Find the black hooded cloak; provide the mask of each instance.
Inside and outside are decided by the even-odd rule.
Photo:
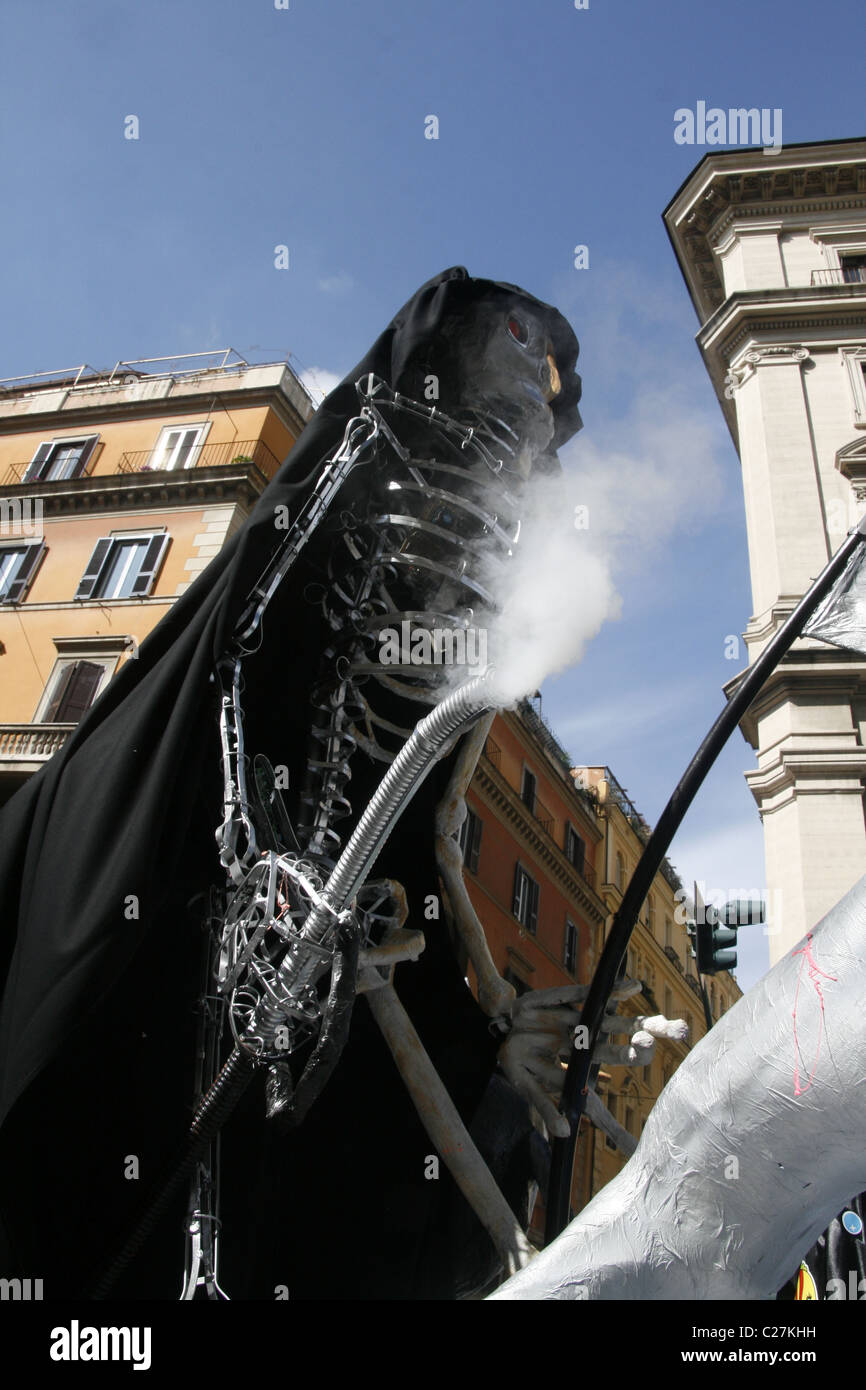
[[[243,526],[120,670],[60,750],[0,813],[0,1273],[43,1278],[46,1298],[79,1296],[115,1249],[146,1192],[184,1136],[191,1116],[194,1043],[208,890],[224,882],[213,835],[223,813],[214,664],[225,651],[245,601],[277,546],[273,509],[283,505],[294,518],[359,405],[354,383],[369,371],[410,395],[419,365],[443,324],[486,297],[523,291],[468,276],[460,266],[431,279],[406,303],[360,362],[327,397]],[[442,1210],[459,1198],[443,1166],[439,1181],[424,1177],[430,1145],[363,1000],[357,1002],[345,1054],[330,1084],[297,1134],[278,1138],[265,1122],[261,1084],[253,1084],[223,1134],[223,1282],[232,1297],[272,1298],[278,1285],[295,1298],[453,1297],[456,1287]],[[431,814],[448,771],[441,769],[422,789],[380,856],[374,875],[398,877],[408,888],[412,924],[424,928],[428,946],[418,965],[399,967],[397,988],[461,1113],[471,1120],[493,1070],[496,1046],[447,943],[443,923],[420,921],[423,897],[438,893]],[[322,616],[305,598],[311,572],[306,562],[289,572],[265,617],[263,646],[245,662],[247,752],[263,751],[290,770],[290,787],[301,783],[307,746],[309,691],[326,638]],[[182,1270],[184,1195],[173,1207],[116,1287],[116,1297],[177,1298]],[[564,389],[556,404],[553,450],[579,428],[576,338],[558,311],[532,300],[547,315]],[[370,769],[352,802],[358,816],[382,773]]]

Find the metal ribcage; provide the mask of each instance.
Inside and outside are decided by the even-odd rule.
[[[377,484],[364,517],[343,513],[335,535],[322,607],[335,639],[326,651],[313,696],[313,718],[299,833],[308,858],[331,863],[342,842],[334,824],[352,814],[346,792],[351,775],[349,761],[358,749],[378,763],[390,764],[423,713],[442,696],[449,670],[435,655],[436,634],[451,634],[452,652],[461,632],[470,651],[478,622],[496,610],[497,568],[509,558],[518,533],[518,500],[511,479],[495,471],[483,456],[468,457],[434,422],[428,421],[426,444],[438,446],[440,458],[421,457],[403,450],[386,449]],[[402,660],[396,665],[382,664],[382,633],[398,633],[403,647],[419,633],[429,634],[430,661]]]

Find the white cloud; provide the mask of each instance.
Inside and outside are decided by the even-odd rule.
[[[303,370],[300,374],[300,380],[310,394],[317,405],[343,380],[341,376],[327,369],[319,367],[311,367]]]
[[[642,383],[624,419],[601,423],[588,435],[580,434],[561,451],[561,458],[583,503],[589,508],[589,530],[593,538],[611,547],[615,570],[647,564],[653,551],[684,529],[702,528],[717,517],[725,495],[724,467],[718,453],[718,433],[712,416],[685,403],[677,386],[661,391],[656,383]]]
[[[328,294],[338,294],[345,293],[352,289],[354,285],[353,277],[345,271],[341,271],[334,275],[319,278],[318,283],[319,289]]]

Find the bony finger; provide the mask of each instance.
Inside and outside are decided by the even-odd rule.
[[[616,983],[612,991],[610,997],[616,1000],[621,1000],[629,998],[642,991],[642,985],[640,981],[625,977]]]

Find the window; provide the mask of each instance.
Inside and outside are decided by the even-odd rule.
[[[467,814],[459,833],[458,841],[461,849],[464,864],[473,874],[478,872],[480,850],[483,822],[471,809],[467,809]]]
[[[669,986],[664,986],[664,1007],[663,1011],[666,1018],[670,1019],[673,1014],[673,999],[672,992]]]
[[[839,258],[842,271],[842,282],[866,282],[866,253],[840,253]]]
[[[635,1110],[630,1106],[626,1106],[624,1114],[624,1126],[629,1134],[635,1135]]]
[[[21,603],[32,582],[46,548],[42,539],[35,541],[0,547],[0,603],[8,604]]]
[[[570,919],[566,919],[563,959],[566,970],[574,975],[576,969],[577,961],[578,932],[575,924]]]
[[[566,822],[564,848],[566,856],[579,873],[583,873],[585,862],[585,843],[570,824]]]
[[[34,723],[74,723],[78,721],[111,679],[124,653],[128,653],[132,639],[129,634],[68,636],[53,638],[58,655],[33,718]]]
[[[111,536],[102,538],[97,542],[75,595],[75,600],[133,598],[142,597],[151,590],[170,538],[165,534],[132,536]]]
[[[48,706],[41,722],[77,723],[93,702],[107,673],[104,664],[83,660],[62,664],[58,670],[53,681]]]
[[[537,778],[528,768],[524,767],[523,772],[521,792],[521,799],[531,813],[535,812],[537,786]]]
[[[534,936],[537,930],[539,895],[539,886],[521,865],[517,864],[515,868],[513,903],[513,916]]]
[[[605,1101],[606,1107],[614,1119],[617,1119],[617,1097],[613,1092],[608,1092]],[[616,1146],[615,1141],[605,1134],[605,1146],[610,1149],[615,1150]]]
[[[671,917],[665,916],[664,935],[664,944],[666,948],[673,948],[673,925]]]
[[[622,893],[624,886],[625,868],[622,854],[617,850],[615,861],[615,877],[614,881],[617,889]]]
[[[509,966],[505,970],[503,978],[515,989],[517,998],[530,991],[529,984]]]
[[[653,897],[650,894],[647,899],[647,924],[650,931],[653,931],[655,922],[655,906]]]
[[[40,443],[23,478],[24,482],[72,479],[82,475],[100,437],[96,435],[54,440]]]
[[[176,470],[194,467],[198,460],[204,438],[210,427],[208,422],[184,426],[168,426],[163,429],[147,465],[147,470]]]

